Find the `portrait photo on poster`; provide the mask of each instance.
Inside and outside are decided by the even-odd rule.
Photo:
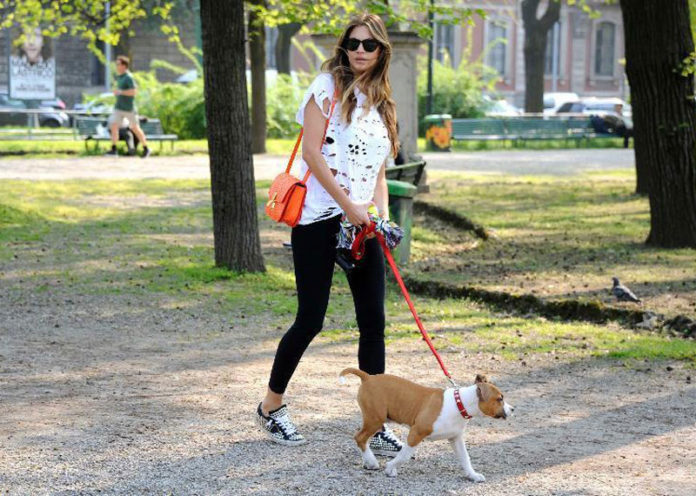
[[[17,29],[11,31],[11,44],[9,62],[9,90],[11,98],[25,100],[42,100],[55,98],[55,80],[56,72],[55,55],[53,49],[53,40],[49,37],[43,35],[40,26],[32,29],[28,29],[23,32]]]

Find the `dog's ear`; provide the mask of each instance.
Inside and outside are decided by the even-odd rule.
[[[492,388],[488,382],[482,381],[477,383],[477,396],[480,402],[484,402],[488,401],[491,397],[492,393],[493,393]]]
[[[488,383],[488,379],[487,376],[481,374],[477,374],[475,380],[475,384],[484,383]]]

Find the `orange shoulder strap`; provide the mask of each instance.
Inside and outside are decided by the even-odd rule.
[[[285,172],[289,173],[296,156],[298,149],[302,139],[303,133],[303,129],[301,129],[294,147],[293,151],[291,155]],[[324,127],[324,130],[321,142],[323,146],[327,131],[329,123],[331,117],[336,103],[338,90],[336,90],[333,96],[329,114]],[[304,183],[306,183],[311,173],[309,167],[302,181]]]

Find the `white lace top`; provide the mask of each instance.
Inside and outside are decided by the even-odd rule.
[[[356,90],[357,105],[353,113],[350,126],[341,121],[341,104],[337,102],[330,120],[322,150],[322,154],[338,183],[355,203],[366,203],[373,200],[375,186],[379,171],[390,151],[391,145],[386,127],[374,105],[365,116],[363,107],[366,97],[362,92]],[[312,174],[307,183],[307,194],[299,224],[308,224],[330,218],[342,213],[342,209]],[[297,123],[304,125],[304,109],[312,96],[323,113],[325,101],[331,102],[334,91],[333,77],[328,73],[322,73],[315,78],[306,92],[296,116]],[[301,157],[301,178],[309,168]],[[328,118],[328,112],[323,115]]]

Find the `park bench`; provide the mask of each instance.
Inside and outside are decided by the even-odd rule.
[[[615,135],[595,132],[590,123],[589,117],[572,116],[565,118],[553,118],[549,119],[530,117],[497,118],[475,119],[452,119],[452,140],[473,141],[508,140],[512,141],[543,140],[561,140],[572,141],[587,140],[593,138],[615,138]]]
[[[93,140],[95,143],[94,151],[98,149],[98,142],[103,141],[111,141],[108,128],[107,119],[99,117],[85,117],[76,119],[76,126],[78,135],[84,139],[86,150],[88,147],[88,141]],[[150,142],[159,141],[161,151],[164,141],[169,141],[172,150],[174,141],[178,140],[177,134],[164,134],[160,119],[144,119],[139,122],[141,128]]]
[[[567,134],[567,126],[564,121],[554,120],[532,119],[519,118],[507,120],[505,122],[506,131],[518,140],[536,140],[563,139]]]
[[[464,141],[483,141],[503,140],[515,139],[511,136],[507,133],[503,119],[452,119],[452,139]]]
[[[421,179],[426,162],[421,160],[405,164],[392,166],[386,168],[385,173],[387,179],[402,181],[418,186]]]

